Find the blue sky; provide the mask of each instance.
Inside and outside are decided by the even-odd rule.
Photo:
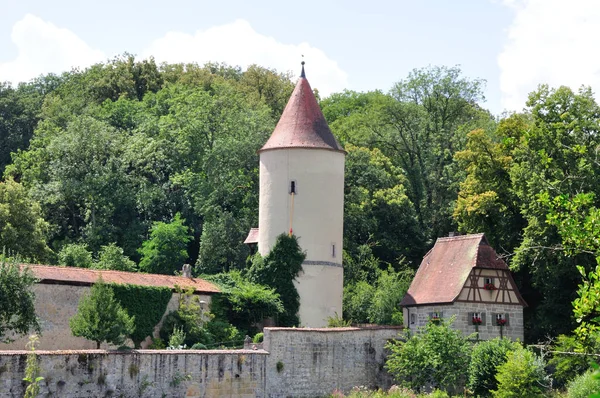
[[[325,95],[346,89],[362,91],[377,89],[385,91],[415,68],[431,65],[461,66],[465,77],[487,79],[485,107],[498,114],[504,110],[519,110],[524,107],[527,94],[541,83],[557,86],[563,84],[576,88],[582,85],[600,86],[600,55],[596,54],[596,41],[600,34],[600,6],[596,0],[515,0],[327,1],[202,1],[196,0],[146,1],[108,0],[97,2],[65,0],[45,1],[0,0],[0,81],[25,81],[42,73],[65,71],[75,66],[84,67],[128,51],[142,58],[152,55],[160,62],[192,62],[221,61],[242,66],[254,63],[284,71],[298,72],[302,53],[306,56],[308,80]]]

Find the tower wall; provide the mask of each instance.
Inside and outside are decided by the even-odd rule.
[[[302,249],[306,254],[303,271],[297,278],[297,289],[300,296],[300,321],[302,326],[320,327],[326,325],[328,316],[342,315],[343,273],[342,263],[343,227],[344,172],[345,156],[343,152],[318,149],[290,148],[262,151],[260,155],[260,194],[258,251],[264,256],[268,254],[278,235],[289,232],[290,223]],[[295,182],[296,193],[293,198],[293,209],[290,191],[291,181]]]

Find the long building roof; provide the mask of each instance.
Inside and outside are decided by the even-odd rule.
[[[177,286],[184,288],[193,288],[195,293],[211,294],[220,292],[217,286],[203,279],[178,276],[107,270],[103,270],[58,266],[24,264],[20,267],[28,267],[36,278],[42,283],[49,283],[79,285],[91,285],[97,282],[100,276],[105,283],[128,284],[145,286],[168,287],[173,289]]]

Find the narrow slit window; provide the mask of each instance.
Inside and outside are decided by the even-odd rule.
[[[297,194],[297,185],[295,180],[291,180],[293,181],[290,181],[290,185],[289,192],[291,194]]]
[[[336,247],[334,242],[332,245],[332,257],[335,258],[336,256]]]
[[[411,314],[410,317],[410,322],[411,324],[415,324],[416,322],[416,316],[415,314]]]

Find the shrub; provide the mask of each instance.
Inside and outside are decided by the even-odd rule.
[[[588,371],[576,377],[568,383],[567,388],[567,398],[588,398],[591,394],[600,392],[600,379],[594,377],[594,371]]]
[[[535,398],[545,396],[544,391],[548,388],[545,384],[547,378],[545,374],[543,363],[535,354],[519,345],[514,350],[507,353],[507,358],[506,362],[498,367],[496,378],[498,382],[498,389],[492,392],[494,397],[504,398],[521,397]]]
[[[438,324],[430,323],[418,334],[411,336],[410,332],[405,335],[406,341],[396,340],[385,345],[391,351],[385,366],[395,379],[403,385],[418,391],[425,385],[430,384],[445,391],[460,391],[465,383],[464,370],[468,368],[470,356],[470,344],[460,331],[451,329],[453,318],[448,321],[443,321]]]
[[[497,389],[497,384],[496,375],[498,366],[506,362],[506,354],[511,350],[516,348],[517,343],[513,343],[507,339],[496,338],[492,340],[484,341],[478,343],[474,346],[471,357],[471,361],[469,365],[468,376],[469,377],[467,387],[476,396],[490,396],[492,390]]]
[[[264,338],[264,333],[260,332],[262,333],[257,333],[253,338],[253,343],[255,344],[262,343]]]
[[[590,368],[591,360],[585,355],[568,355],[556,353],[548,362],[548,365],[554,369],[553,376],[556,381],[558,386],[563,386],[576,377],[583,374]],[[553,348],[554,351],[567,352],[584,352],[586,350],[579,340],[573,336],[559,335]],[[598,349],[594,347],[591,347],[593,352]]]

